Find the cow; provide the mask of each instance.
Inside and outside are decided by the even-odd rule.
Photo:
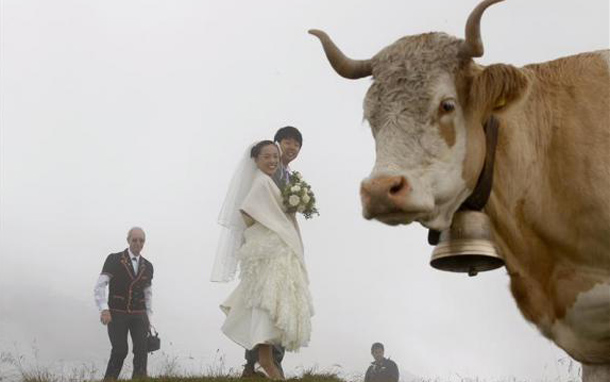
[[[364,217],[392,225],[419,223],[428,229],[440,231],[449,228],[454,214],[476,186],[486,155],[484,124],[493,116],[499,123],[491,194],[484,210],[491,220],[497,245],[505,261],[512,294],[523,316],[583,366],[583,381],[610,381],[610,56],[608,50],[585,53],[521,67],[502,64],[483,66],[473,60],[484,53],[480,30],[481,17],[488,7],[504,0],[485,0],[478,4],[467,20],[464,39],[436,32],[403,37],[365,61],[347,58],[324,31],[310,30],[321,42],[332,67],[342,78],[357,79],[372,76],[372,83],[365,96],[364,117],[370,125],[376,148],[376,161],[371,173],[361,184],[360,190]]]

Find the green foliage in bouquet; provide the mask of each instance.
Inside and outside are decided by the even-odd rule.
[[[298,212],[303,214],[306,219],[312,218],[314,214],[319,215],[319,213],[316,207],[316,201],[315,196],[309,184],[303,180],[302,176],[299,172],[295,171],[290,174],[290,180],[286,186],[282,190],[282,194],[283,202],[287,212],[294,213]]]

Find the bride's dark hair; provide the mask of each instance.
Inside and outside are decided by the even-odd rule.
[[[264,140],[257,143],[257,144],[253,146],[250,153],[250,157],[255,159],[256,158],[257,158],[261,151],[263,147],[264,147],[268,145],[272,145],[276,146],[274,142],[270,140]]]

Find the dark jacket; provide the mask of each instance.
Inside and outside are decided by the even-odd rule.
[[[153,277],[153,267],[151,263],[140,255],[138,270],[137,274],[134,273],[134,269],[127,249],[122,252],[109,254],[105,262],[101,273],[110,276],[108,302],[111,311],[130,313],[137,314],[146,312],[144,289],[150,285]]]
[[[280,159],[280,162],[275,172],[272,176],[273,180],[280,190],[281,191],[282,191],[290,181],[289,176],[289,174],[287,178],[286,173],[286,169]]]
[[[397,382],[399,378],[399,372],[396,363],[391,360],[384,358],[380,363],[374,362],[369,367],[366,372],[365,377],[365,382]]]

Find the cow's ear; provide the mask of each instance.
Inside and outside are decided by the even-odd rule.
[[[528,90],[529,80],[522,70],[510,65],[500,64],[495,64],[487,67],[481,72],[475,76],[471,88],[471,98],[479,108],[484,109],[484,114],[493,113],[499,113],[505,111],[525,96]]]

